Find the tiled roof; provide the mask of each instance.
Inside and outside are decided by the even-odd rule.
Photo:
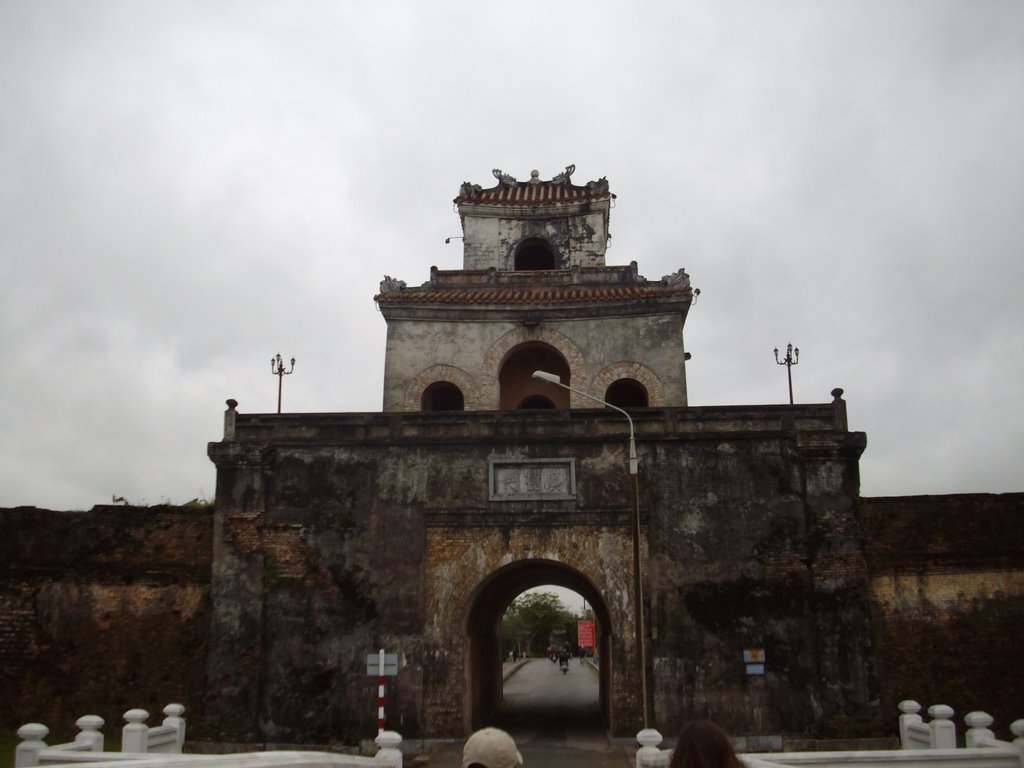
[[[621,285],[508,286],[477,286],[462,288],[436,288],[428,285],[421,288],[411,288],[379,294],[375,299],[380,304],[461,304],[486,305],[552,305],[591,302],[617,302],[658,298],[680,298],[692,296],[690,285],[667,286],[660,282],[643,283]]]
[[[575,203],[610,198],[607,190],[599,191],[569,184],[555,184],[551,182],[533,183],[510,185],[500,184],[494,188],[482,190],[476,195],[460,195],[454,202],[488,205],[505,204],[553,203]]]
[[[485,205],[516,205],[546,203],[579,203],[602,200],[611,200],[614,196],[609,191],[607,179],[588,182],[585,186],[578,186],[571,183],[571,176],[574,166],[569,166],[564,173],[558,174],[553,180],[543,181],[539,179],[538,173],[534,171],[529,181],[522,182],[496,169],[493,173],[500,183],[493,188],[485,189],[479,185],[465,182],[454,202],[458,204]]]

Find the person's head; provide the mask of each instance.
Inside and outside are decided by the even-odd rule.
[[[504,731],[493,727],[486,727],[472,734],[464,745],[463,753],[462,768],[480,767],[485,768],[516,768],[523,765],[523,759],[510,735]]]
[[[682,730],[672,754],[668,768],[744,768],[735,753],[728,737],[716,724],[706,720],[689,722]]]

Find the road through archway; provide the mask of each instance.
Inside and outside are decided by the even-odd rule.
[[[580,664],[579,659],[571,659],[568,672],[563,674],[556,663],[544,659],[528,659],[505,682],[503,688],[503,702],[489,724],[502,728],[512,735],[522,751],[533,745],[547,749],[560,745],[580,749],[607,749],[608,744],[599,704],[599,672],[589,663]]]
[[[564,587],[578,593],[591,604],[600,631],[597,640],[597,652],[603,663],[599,672],[591,668],[591,673],[597,676],[598,692],[595,697],[602,722],[607,727],[611,723],[609,686],[611,658],[610,638],[611,616],[601,595],[584,575],[560,562],[548,560],[523,560],[508,565],[492,573],[475,591],[466,620],[466,693],[465,706],[467,733],[489,722],[497,712],[508,693],[503,678],[503,662],[505,657],[500,640],[501,617],[513,599],[527,589],[546,584]]]

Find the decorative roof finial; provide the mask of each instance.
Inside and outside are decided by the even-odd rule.
[[[565,167],[565,171],[555,176],[552,181],[555,183],[569,183],[571,177],[575,170],[575,164],[571,164]]]
[[[501,170],[496,168],[492,170],[492,173],[499,182],[507,184],[514,184],[518,182],[513,176],[506,174]]]

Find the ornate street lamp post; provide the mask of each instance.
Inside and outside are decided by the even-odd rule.
[[[561,387],[619,412],[626,417],[630,429],[628,462],[632,485],[632,537],[634,584],[634,611],[637,669],[643,728],[648,728],[648,710],[646,672],[645,635],[640,547],[640,521],[638,479],[638,459],[636,451],[633,422],[629,414],[621,408],[587,393],[564,384],[558,375],[542,371],[534,371],[533,377]]]
[[[798,364],[799,350],[790,343],[787,346],[785,359],[779,360],[779,349],[775,347],[774,352],[777,364],[786,366],[788,379],[789,391],[789,404],[794,404],[791,367]]]
[[[283,360],[279,353],[271,359],[272,374],[278,376],[279,380],[278,398],[277,409],[277,413],[281,414],[282,392],[283,376],[293,373],[295,362],[294,356],[290,361],[290,368],[287,370],[284,369]]]

